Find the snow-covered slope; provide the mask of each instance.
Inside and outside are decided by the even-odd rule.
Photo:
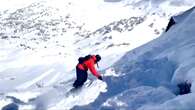
[[[36,2],[32,0],[27,2],[26,0],[19,0],[14,6],[14,1],[10,0],[10,3],[6,6],[12,8],[9,10],[5,10],[1,11],[0,17],[1,21],[0,26],[2,30],[0,34],[2,39],[5,39],[2,44],[5,46],[23,48],[28,50],[32,50],[38,52],[46,50],[50,56],[60,55],[63,59],[64,56],[69,59],[74,59],[76,57],[91,53],[101,53],[105,57],[111,57],[114,59],[122,55],[126,52],[147,42],[153,39],[158,37],[163,31],[166,26],[170,16],[191,7],[187,5],[181,6],[172,5],[170,2],[163,2],[163,4],[155,3],[149,1],[145,1],[141,4],[140,1],[135,2],[125,1],[111,3],[102,1],[93,1],[89,0],[81,1],[72,0],[68,1],[60,0],[38,1]],[[109,63],[103,67],[107,67],[113,63],[111,62],[106,62]],[[2,3],[2,6],[7,5]],[[140,4],[139,6],[134,5],[136,4]],[[86,5],[86,3],[91,5]],[[145,8],[141,7],[145,6]]]
[[[109,67],[128,51],[133,49],[159,36],[164,30],[168,22],[169,17],[186,9],[192,6],[192,4],[176,5],[171,2],[154,2],[142,0],[134,2],[129,0],[115,1],[105,1],[101,0],[97,1],[87,0],[83,1],[73,0],[65,0],[31,1],[19,0],[14,6],[14,0],[9,0],[10,2],[3,2],[0,13],[0,91],[0,106],[1,108],[7,104],[12,103],[24,110],[27,109],[69,109],[77,105],[84,105],[95,102],[86,107],[93,109],[110,107],[117,108],[124,107],[125,109],[141,107],[145,102],[150,103],[156,102],[156,104],[161,104],[166,101],[175,97],[174,90],[174,86],[177,82],[176,78],[170,83],[173,73],[178,66],[179,62],[174,62],[179,60],[170,61],[167,55],[166,51],[169,51],[172,43],[166,46],[162,43],[170,40],[174,40],[177,38],[168,36],[169,40],[163,37],[157,42],[161,43],[151,43],[149,47],[145,46],[132,51],[126,55],[118,62],[113,66]],[[102,55],[102,59],[100,69],[104,75],[105,82],[98,81],[92,76],[90,76],[85,88],[75,96],[71,95],[67,97],[66,94],[70,89],[75,77],[75,67],[78,57],[84,55],[98,53]],[[163,96],[168,96],[159,101],[147,99],[148,94],[153,93],[151,97],[155,96],[155,99],[162,97],[155,94],[159,93]],[[132,97],[136,100],[127,101],[126,96]],[[141,102],[139,105],[134,105],[139,97]],[[159,77],[156,79],[156,71],[163,70],[158,73]],[[160,52],[167,47],[165,54]],[[159,51],[162,55],[156,55]],[[121,103],[117,104],[115,99]],[[139,92],[146,89],[146,92]],[[134,93],[135,91],[143,95]],[[87,84],[91,84],[89,88]],[[158,47],[162,45],[165,47]],[[180,70],[177,71],[179,75]],[[90,91],[92,94],[88,94]],[[149,50],[156,49],[153,51]],[[155,87],[160,87],[156,89]],[[82,107],[77,108],[82,109]]]
[[[131,109],[144,110],[171,110],[175,109],[190,110],[195,108],[194,103],[195,98],[194,91],[194,62],[195,64],[194,55],[195,52],[194,47],[195,38],[194,40],[194,30],[195,26],[194,21],[195,12],[194,7],[188,11],[176,17],[180,18],[180,21],[173,25],[168,32],[162,34],[159,38],[152,41],[144,45],[129,52],[122,57],[118,62],[113,65],[112,70],[118,77],[108,77],[105,79],[108,84],[108,92],[103,94],[93,103],[87,106],[83,107],[75,107],[75,109],[89,109],[91,110],[96,108],[104,110],[116,110],[123,109],[127,110]],[[179,89],[177,85],[186,81],[192,84],[191,89],[191,93],[183,95],[178,95]]]

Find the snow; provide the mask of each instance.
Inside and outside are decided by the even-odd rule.
[[[18,89],[27,88],[34,84],[35,83],[39,81],[50,74],[55,70],[53,69],[52,69],[48,71],[42,74],[42,75],[35,79],[31,81],[29,81],[15,88]]]
[[[156,106],[155,105],[151,106],[147,106],[139,109],[140,110],[145,110],[149,109],[154,110],[159,109],[157,110],[172,109],[193,109],[194,107],[193,101],[194,99],[194,95],[193,94],[187,95],[179,96],[162,104],[160,104]]]
[[[139,0],[134,1],[128,0],[98,0],[94,1],[90,0],[81,1],[75,0],[47,0],[43,1],[27,0],[9,0],[0,2],[0,28],[2,32],[0,34],[0,109],[11,103],[18,105],[20,110],[33,109],[45,110],[66,109],[123,109],[127,110],[132,109],[142,110],[155,109],[194,109],[194,74],[195,70],[194,66],[194,20],[194,10],[192,9],[186,12],[180,13],[193,6],[190,0],[181,1],[177,3],[173,0],[169,1]],[[102,58],[98,69],[104,78],[102,82],[90,74],[85,86],[77,92],[69,94],[75,79],[75,66],[79,57],[88,54],[100,54]],[[177,84],[188,80],[192,85],[190,94],[178,95],[178,91]],[[170,28],[169,32],[164,32],[169,19],[173,14],[176,24]],[[107,34],[106,28],[112,29]],[[126,24],[131,25],[126,29]],[[133,22],[128,24],[124,21]],[[13,18],[10,18],[11,14]]]
[[[154,87],[140,86],[142,87],[137,87],[137,88],[126,91],[121,94],[118,95],[112,98],[111,98],[104,103],[103,109],[106,108],[113,109],[111,108],[118,109],[126,109],[124,110],[131,109],[136,109],[140,107],[140,106],[147,105],[151,105],[160,104],[175,97],[175,95],[165,88],[164,87],[152,88]]]
[[[63,107],[61,106],[65,106],[67,110],[68,109],[69,109],[73,107],[74,106],[73,103],[76,105],[85,105],[91,103],[89,102],[93,102],[100,93],[103,93],[107,91],[106,87],[107,87],[106,83],[101,81],[96,80],[89,86],[91,87],[87,87],[87,84],[85,87],[81,88],[81,90],[76,91],[76,93],[71,94],[65,99],[59,102],[56,106],[57,107],[51,108],[51,110],[60,109]],[[93,91],[97,91],[93,93],[90,92]],[[74,95],[75,94],[77,95]]]
[[[158,99],[155,103],[151,100],[143,104],[143,100],[139,98],[139,92],[131,96],[136,98],[134,99],[130,97],[126,102],[123,97],[118,101],[128,103],[123,106],[117,104],[118,100],[113,100],[113,98],[108,99],[105,105],[111,106],[111,108],[126,109],[132,109],[145,110],[150,109],[154,110],[175,109],[193,109],[194,107],[193,102],[194,98],[194,94],[193,92],[189,94],[181,96],[175,96],[176,89],[176,84],[187,81],[191,82],[193,86],[193,81],[194,77],[189,77],[190,73],[192,76],[194,61],[193,37],[194,15],[193,7],[191,13],[185,16],[181,15],[183,16],[183,20],[166,33],[159,38],[143,46],[128,53],[114,66],[115,71],[119,71],[125,75],[129,74],[131,78],[135,79],[139,85],[136,89],[144,86],[142,85],[152,86],[152,88],[158,88],[162,86],[169,89],[168,90],[171,95],[167,95],[163,94],[160,98],[153,98]],[[114,96],[114,99],[117,99],[124,95],[124,98],[128,96],[124,90],[119,96]],[[135,62],[128,65],[125,63],[123,63],[124,61],[129,62]],[[163,101],[163,98],[171,98],[169,99],[165,99],[164,102],[158,103],[158,101]],[[142,92],[147,94],[147,89],[143,89]],[[152,98],[146,98],[145,99],[143,95],[142,97],[145,101]],[[131,86],[126,90],[134,90],[134,87],[132,89]],[[133,103],[138,100],[142,102]],[[156,93],[160,96],[160,91]],[[131,108],[131,105],[136,106]],[[131,57],[135,55],[137,57]],[[141,104],[141,106],[138,105]]]
[[[104,76],[108,76],[116,77],[120,76],[116,74],[113,68],[110,68],[106,70],[104,74]]]
[[[5,99],[1,99],[0,104],[1,109],[2,108],[6,105],[12,102],[11,100]]]
[[[12,9],[10,10],[15,9],[22,8],[30,4],[35,2],[37,0],[17,0],[17,2],[14,0],[5,0],[7,1],[1,0],[0,3],[1,1],[0,8],[2,10],[6,10],[10,9],[8,10]]]

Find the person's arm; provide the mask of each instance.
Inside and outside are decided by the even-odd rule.
[[[89,69],[93,75],[97,77],[98,78],[101,76],[96,70],[93,63],[90,63],[89,68]]]

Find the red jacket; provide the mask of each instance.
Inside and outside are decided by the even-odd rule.
[[[96,70],[94,66],[95,64],[96,59],[95,55],[92,55],[92,57],[86,61],[85,60],[83,64],[79,64],[77,65],[79,69],[80,67],[81,70],[85,70],[84,65],[86,65],[86,66],[91,72],[94,76],[99,77],[100,75]]]

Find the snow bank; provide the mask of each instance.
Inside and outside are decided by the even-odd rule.
[[[146,104],[154,105],[156,104],[160,104],[175,97],[175,96],[172,92],[167,89],[163,87],[153,88],[154,87],[145,86],[141,86],[136,88],[127,90],[118,95],[117,95],[112,98],[111,98],[105,102],[101,108],[102,109],[110,109],[117,110],[122,109],[127,110],[131,109],[135,110],[140,107]]]

